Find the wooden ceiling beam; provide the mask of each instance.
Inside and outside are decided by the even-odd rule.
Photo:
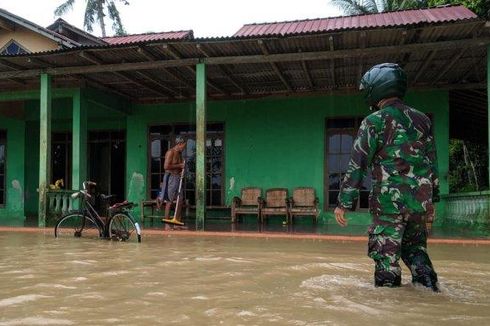
[[[479,58],[477,57],[473,57],[472,62],[469,66],[467,70],[457,79],[453,80],[455,82],[465,82],[468,77],[474,72],[477,72],[478,68],[481,64],[485,64],[486,60],[487,60],[486,56],[483,56]]]
[[[362,54],[359,58],[358,70],[357,75],[357,80],[354,81],[354,84],[358,85],[363,75],[364,57]],[[361,31],[359,37],[359,46],[362,50],[363,49],[367,47],[367,35],[366,31]]]
[[[404,51],[403,49],[404,45],[399,45],[400,50],[400,54],[404,53],[403,57],[400,62],[399,64],[403,69],[406,65],[410,60],[412,53],[408,51]],[[417,44],[417,43],[422,33],[422,29],[420,28],[415,30],[412,36],[411,36],[408,44]],[[407,41],[406,39],[405,42]]]
[[[148,61],[156,61],[160,59],[152,53],[144,46],[139,46],[137,50],[138,52],[139,53],[143,55]],[[169,69],[162,68],[160,69],[166,72],[166,73],[170,75],[176,80],[184,84],[188,87],[192,89],[194,88],[194,87],[193,83],[189,83],[188,81],[177,74],[169,70]],[[181,94],[177,95],[180,97],[190,97],[187,95],[185,96]],[[150,75],[145,73],[145,77]]]
[[[167,89],[163,92],[154,88],[149,85],[138,80],[129,75],[128,76],[128,72],[111,72],[121,78],[125,80],[136,85],[147,89],[154,93],[166,97],[170,96]],[[95,55],[85,51],[80,51],[79,56],[92,63],[98,65],[102,65],[105,63]],[[157,86],[162,87],[158,84]]]
[[[96,80],[91,77],[87,76],[83,74],[79,74],[75,76],[77,76],[82,80],[84,80],[92,84],[97,88],[105,91],[112,92],[122,97],[127,99],[131,99],[132,97],[128,94],[117,89],[113,87],[103,84]]]
[[[288,91],[292,91],[292,88],[289,83],[286,79],[276,63],[272,62],[270,62],[270,64],[272,68],[281,81]],[[264,42],[265,41],[258,39],[258,44],[261,49],[263,54],[267,56],[271,55],[270,54],[267,47]]]
[[[412,85],[416,84],[417,81],[424,72],[425,74],[425,72],[427,68],[430,64],[435,55],[436,55],[437,51],[430,51],[428,55],[426,56],[422,65],[418,70],[417,74],[416,75],[411,82]]]
[[[301,61],[302,69],[303,69],[303,73],[306,79],[309,86],[311,90],[315,89],[315,85],[314,84],[308,67],[306,62],[305,61]]]
[[[147,48],[143,46],[139,46],[137,49],[137,52],[144,56],[148,61],[155,61],[157,60],[156,56],[153,55]]]
[[[231,73],[229,71],[225,66],[218,66],[218,68],[232,83],[235,87],[239,89],[242,94],[246,95],[248,92],[233,78]],[[201,44],[196,44],[196,47],[201,54],[208,58],[210,56]]]
[[[449,63],[445,65],[444,69],[439,73],[435,79],[433,79],[432,83],[434,84],[438,82],[454,65],[461,57],[465,52],[466,50],[467,49],[463,48],[455,55]]]
[[[330,61],[330,70],[332,85],[333,88],[337,88],[336,78],[335,69],[335,59],[332,58]],[[330,52],[334,52],[335,50],[334,45],[334,41],[333,36],[329,36],[329,48]]]
[[[483,38],[452,41],[430,42],[424,43],[376,47],[361,49],[352,49],[328,51],[284,53],[277,54],[217,57],[203,58],[192,58],[169,60],[164,60],[96,65],[59,67],[52,67],[44,69],[28,69],[16,71],[8,71],[0,72],[0,79],[17,78],[26,78],[39,76],[43,72],[54,76],[85,73],[84,74],[104,72],[144,70],[148,70],[175,67],[194,66],[200,62],[210,65],[247,64],[279,62],[285,62],[319,60],[330,60],[338,58],[357,57],[361,55],[369,56],[378,55],[384,55],[401,51],[407,52],[414,51],[423,51],[436,50],[441,51],[485,46],[490,43],[490,37],[481,37]]]
[[[179,98],[185,98],[185,96],[183,96],[174,90],[164,85],[162,85],[161,81],[158,80],[145,71],[136,71],[135,73],[141,76],[155,85],[159,88],[163,89],[166,92],[172,94],[172,97]]]
[[[23,70],[26,68],[24,67],[10,62],[5,59],[0,59],[0,65],[1,65],[13,70]]]
[[[167,54],[168,54],[176,60],[183,60],[181,56],[169,45],[167,44],[163,44],[162,47]],[[216,85],[207,78],[206,83],[212,88],[213,88],[219,92],[224,94],[228,93],[222,89],[222,88]],[[195,69],[195,65],[200,62],[197,58],[196,64],[192,65],[186,65],[185,68],[191,72],[195,78],[196,73]]]
[[[22,66],[11,63],[6,60],[2,59],[0,59],[0,64],[5,66],[13,70],[23,70],[24,68]],[[22,86],[27,84],[26,82],[20,79],[16,78],[9,78],[8,80],[18,85],[22,85]]]

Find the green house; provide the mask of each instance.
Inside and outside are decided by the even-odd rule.
[[[66,193],[49,189],[58,180],[63,178],[65,191],[80,189],[82,181],[89,179],[96,181],[100,191],[136,202],[156,198],[163,175],[163,156],[179,134],[189,140],[185,155],[189,168],[184,187],[186,197],[195,210],[197,228],[201,230],[211,210],[227,207],[243,187],[279,188],[313,187],[319,199],[320,223],[331,223],[340,181],[346,169],[353,140],[360,122],[370,112],[357,91],[359,78],[372,65],[384,62],[398,62],[408,74],[410,87],[406,102],[428,114],[433,121],[444,199],[438,206],[438,222],[451,221],[489,223],[490,193],[448,194],[449,138],[467,139],[489,146],[488,72],[490,35],[489,24],[461,5],[420,10],[244,26],[232,36],[223,38],[194,38],[192,31],[171,32],[97,38],[61,20],[44,28],[5,11],[0,11],[0,32],[14,34],[0,56],[0,224],[23,225],[27,218],[44,227],[51,210],[70,209],[54,199]],[[28,46],[15,38],[16,25],[58,46],[30,52]],[[370,183],[368,179],[350,224],[367,225],[370,219],[367,209]]]

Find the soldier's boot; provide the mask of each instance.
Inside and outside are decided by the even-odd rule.
[[[376,271],[374,275],[375,288],[376,287],[397,287],[401,286],[401,275],[396,275],[395,273],[387,271]]]
[[[429,273],[412,276],[412,283],[415,285],[419,284],[426,287],[431,289],[435,292],[440,292],[440,289],[438,283],[437,275],[434,271],[430,271]]]
[[[430,260],[430,259],[426,253],[421,251],[414,255],[409,255],[406,259],[407,266],[411,266],[410,267],[412,274],[412,282],[414,285],[418,284],[431,289],[435,292],[440,292],[437,275]]]

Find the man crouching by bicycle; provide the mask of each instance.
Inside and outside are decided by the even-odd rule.
[[[164,219],[169,219],[170,215],[171,204],[176,200],[178,196],[181,174],[185,164],[182,155],[182,153],[186,146],[186,140],[180,136],[176,136],[175,146],[168,150],[165,155],[164,166],[165,173],[163,178],[163,182],[159,200],[165,203],[165,215]],[[179,203],[176,203],[176,209],[175,220],[181,223],[182,198],[180,195],[179,199]],[[168,228],[167,223],[164,228]]]

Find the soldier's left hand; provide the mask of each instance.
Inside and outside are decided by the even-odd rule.
[[[339,225],[343,227],[347,226],[348,222],[346,218],[345,217],[345,211],[344,209],[340,207],[336,207],[334,211],[334,216],[335,214],[336,221]]]

